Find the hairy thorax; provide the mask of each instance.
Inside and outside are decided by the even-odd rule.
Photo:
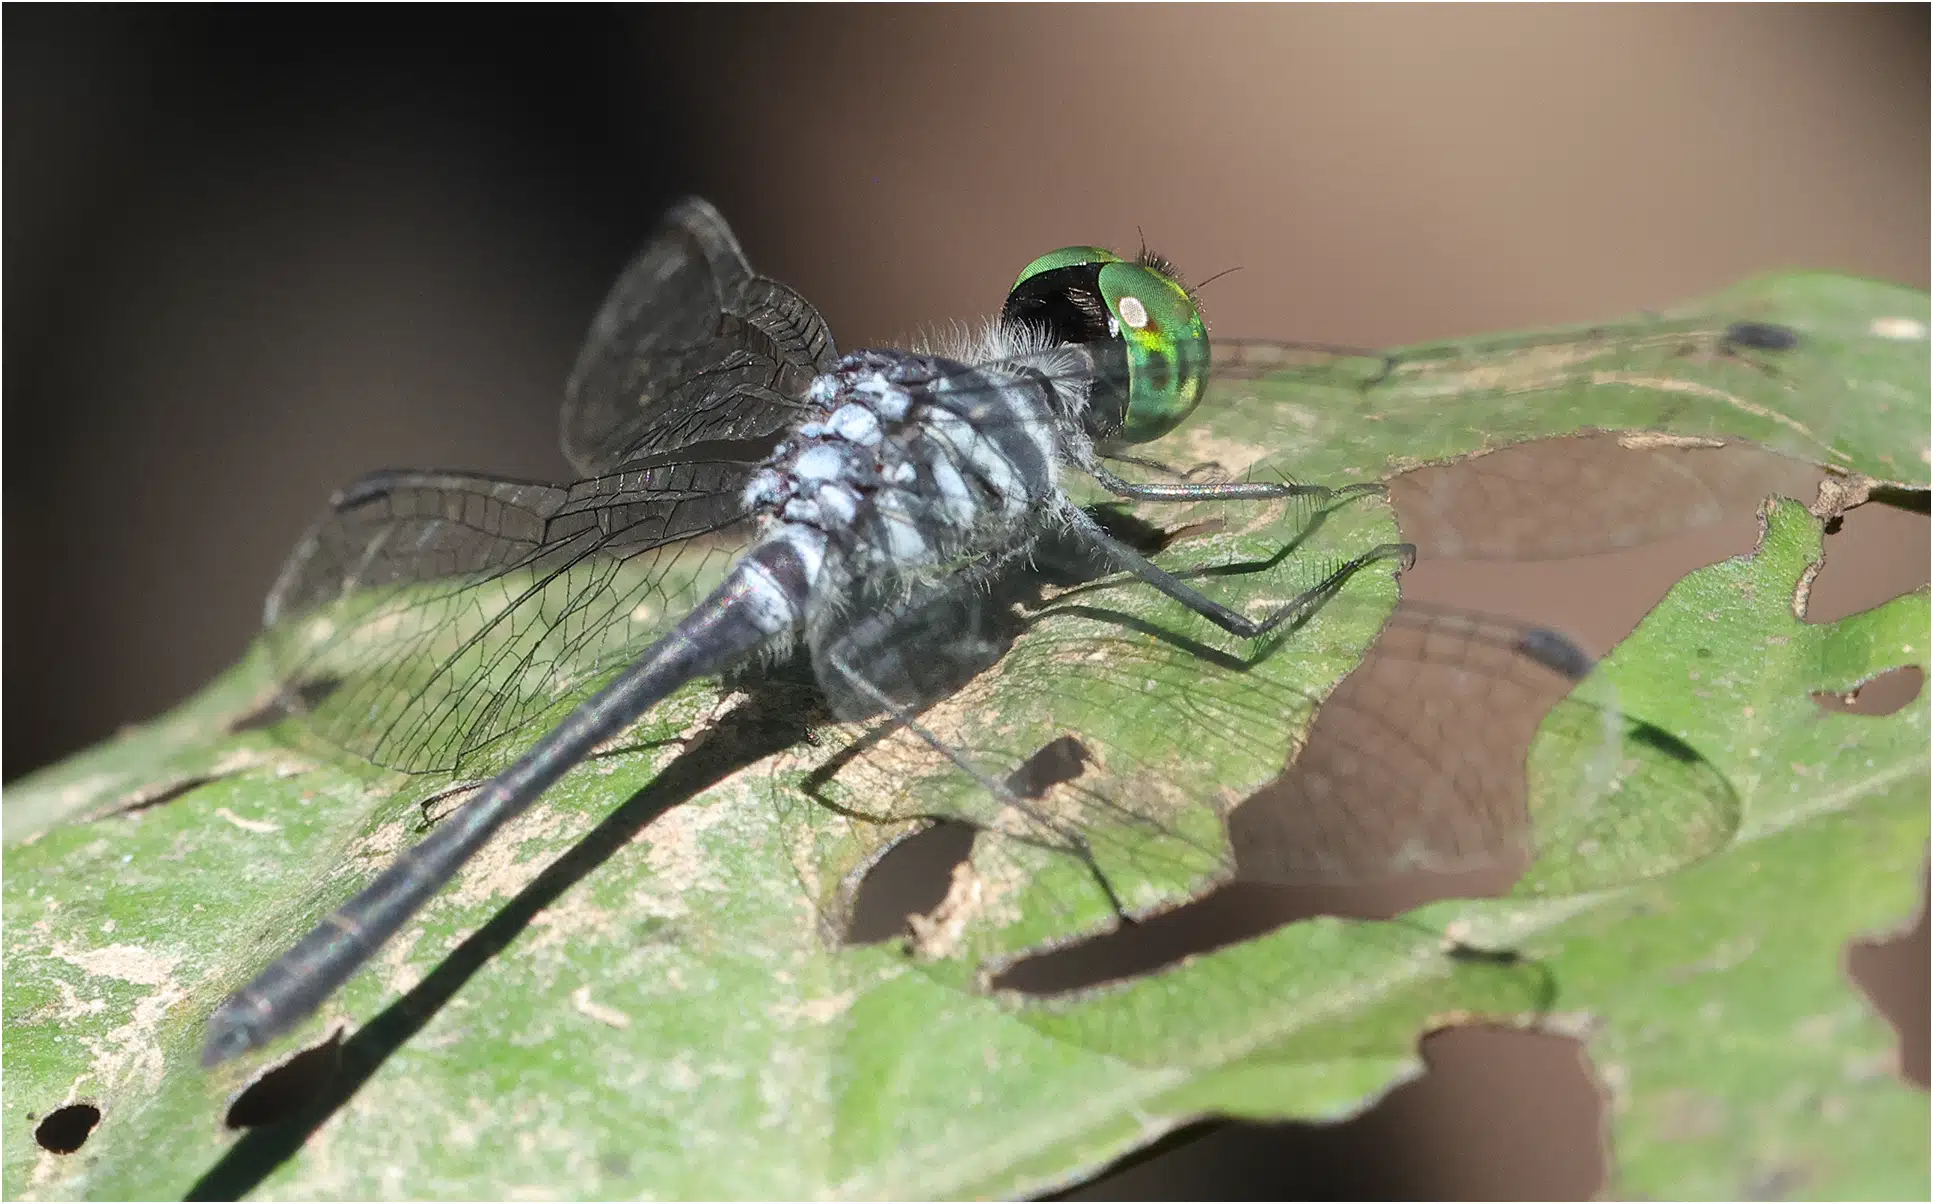
[[[806,399],[819,410],[779,446],[746,486],[745,503],[757,514],[763,539],[784,539],[798,548],[815,583],[829,564],[850,578],[919,580],[936,571],[1007,553],[1038,526],[1039,509],[1054,503],[1061,452],[1052,386],[1039,374],[997,365],[971,368],[939,357],[867,350],[850,355],[812,384]]]

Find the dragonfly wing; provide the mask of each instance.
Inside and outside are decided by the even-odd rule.
[[[1816,464],[1832,462],[1829,433],[1768,419],[1751,438],[1756,447],[1712,455],[1718,443],[1740,443],[1741,414],[1797,411],[1792,398],[1830,389],[1807,342],[1740,337],[1751,325],[1731,314],[1693,319],[1658,319],[1549,334],[1437,344],[1383,353],[1320,346],[1237,340],[1216,344],[1214,378],[1204,405],[1239,408],[1276,404],[1306,416],[1306,446],[1286,462],[1299,479],[1325,483],[1388,476],[1405,535],[1428,558],[1539,560],[1600,553],[1681,535],[1772,493],[1811,497],[1819,475]],[[1512,446],[1570,436],[1566,443]]]
[[[1412,872],[1453,873],[1537,865],[1532,890],[1570,894],[1650,877],[1714,852],[1735,834],[1740,818],[1735,792],[1710,763],[1647,724],[1608,707],[1569,696],[1591,665],[1590,657],[1556,633],[1499,618],[1407,604],[1401,604],[1361,663],[1323,703],[1299,754],[1277,778],[1243,800],[1228,817],[1241,879],[1309,885],[1357,885]],[[1541,731],[1540,757],[1527,770],[1525,754]]]
[[[601,306],[567,384],[563,416],[563,449],[572,466],[588,477],[608,473],[641,457],[709,442],[765,439],[800,419],[799,399],[812,378],[830,367],[836,358],[832,339],[818,311],[790,289],[753,272],[730,229],[710,205],[694,198],[673,206],[650,241],[625,269]]]
[[[988,574],[967,572],[946,581],[870,591],[855,581],[854,604],[824,614],[807,633],[815,679],[834,715],[847,723],[869,719],[890,708],[914,713],[950,695],[1000,659],[1022,627],[1011,603],[988,590]]]
[[[1559,635],[1506,620],[1402,606],[1365,659],[1354,648],[1377,623],[1346,591],[1257,659],[1227,650],[1233,642],[1177,615],[1159,619],[1135,594],[1149,587],[1114,574],[1028,603],[1037,569],[1017,561],[1012,576],[909,597],[896,611],[855,616],[839,628],[845,666],[875,674],[874,691],[914,710],[925,737],[885,717],[833,754],[821,776],[837,806],[874,822],[948,815],[1007,837],[1091,859],[1124,901],[1138,896],[1141,879],[1172,884],[1234,879],[1301,885],[1367,885],[1419,872],[1536,867],[1529,890],[1564,894],[1652,876],[1705,856],[1731,839],[1740,821],[1736,793],[1707,761],[1628,715],[1568,697],[1591,660]],[[935,654],[948,630],[1000,631],[988,618],[1017,603],[1020,615],[981,672],[928,706],[907,689],[967,663]],[[1564,745],[1545,759],[1550,772],[1526,774],[1525,749],[1538,731]],[[1271,598],[1293,591],[1309,573],[1278,563]],[[1331,691],[1322,678],[1351,658],[1362,661]],[[986,783],[1006,782],[1010,798],[994,798]]]
[[[601,677],[623,666],[693,605],[722,574],[743,538],[740,490],[750,466],[724,460],[693,460],[636,467],[564,487],[450,473],[394,471],[376,474],[341,492],[293,553],[268,599],[266,644],[284,699],[324,741],[387,767],[416,771],[483,769],[511,735],[532,726]]]

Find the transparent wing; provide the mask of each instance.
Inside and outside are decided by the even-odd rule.
[[[310,725],[328,740],[383,764],[412,769],[469,767],[638,652],[684,602],[701,596],[706,572],[684,572],[692,558],[721,572],[748,467],[803,415],[805,385],[834,358],[820,317],[793,293],[752,273],[718,214],[696,200],[677,207],[605,300],[572,378],[564,415],[567,452],[592,477],[568,489],[442,474],[386,474],[345,493],[293,557],[270,602],[270,647],[290,696],[311,697]],[[1562,524],[1559,537],[1497,521],[1455,549],[1408,531],[1432,550],[1526,558],[1616,547],[1683,528],[1690,505],[1659,499],[1657,481],[1633,485],[1628,464],[1568,469],[1528,482],[1501,472],[1507,443],[1587,429],[1666,429],[1696,445],[1701,430],[1732,430],[1740,413],[1779,413],[1755,397],[1825,389],[1810,370],[1808,333],[1730,313],[1375,354],[1259,342],[1222,343],[1204,413],[1260,409],[1269,414],[1267,435],[1233,442],[1265,457],[1261,471],[1339,485],[1478,452],[1491,510],[1545,516],[1537,497],[1554,489],[1603,516]],[[889,680],[938,663],[918,645],[969,630],[991,613],[976,596],[937,592],[921,603],[934,620],[859,623],[848,646],[869,674]],[[1182,470],[1213,462],[1241,474],[1255,465],[1227,454],[1240,421],[1206,427],[1197,419],[1149,451]],[[1764,443],[1832,452],[1828,441],[1803,423],[1769,421]],[[1293,709],[1328,689],[1299,685],[1277,701]],[[1037,365],[1048,376],[1070,376],[1066,356],[1049,352]],[[1241,733],[1245,723],[1211,717],[1189,726]],[[1112,742],[1124,764],[1133,740]],[[965,379],[947,382],[958,404]]]
[[[284,697],[321,739],[382,765],[409,771],[476,770],[502,759],[508,737],[540,728],[596,679],[620,668],[687,611],[720,577],[744,535],[739,491],[749,468],[743,462],[686,460],[639,467],[561,487],[447,473],[389,472],[374,475],[343,491],[293,553],[268,600],[266,646]]]
[[[1405,606],[1390,614],[1395,584],[1387,567],[1366,568],[1304,623],[1251,645],[1074,547],[1036,546],[1001,571],[907,592],[887,607],[858,608],[829,630],[845,671],[869,676],[847,718],[882,698],[913,712],[910,723],[886,714],[825,750],[795,787],[855,818],[849,876],[814,874],[829,921],[839,926],[858,870],[920,819],[962,818],[1008,847],[1035,850],[1083,868],[1057,889],[1037,887],[1046,869],[985,881],[977,906],[1010,919],[1023,902],[997,892],[1034,893],[1105,924],[1111,907],[1157,909],[1228,878],[1309,885],[1363,884],[1419,870],[1449,872],[1537,863],[1539,889],[1578,891],[1654,875],[1717,850],[1737,830],[1738,798],[1710,763],[1632,716],[1567,696],[1591,661],[1560,635],[1498,619]],[[1351,524],[1374,501],[1356,498],[1319,515],[1283,504],[1196,504],[1166,533],[1142,532],[1136,543],[1253,618],[1324,580],[1375,529]],[[1527,779],[1522,750],[1546,715],[1551,764]],[[1012,944],[1016,949],[1068,930],[1060,923]],[[823,651],[814,647],[827,694],[837,696]],[[1107,884],[1102,896],[1080,888],[1085,875]]]
[[[586,477],[609,473],[639,457],[709,442],[765,439],[799,420],[799,400],[808,382],[837,358],[832,339],[818,312],[789,288],[754,273],[724,220],[703,200],[688,199],[671,208],[646,246],[625,269],[600,308],[568,382],[563,413],[563,448],[571,465]]]
[[[562,423],[566,456],[587,479],[562,487],[431,471],[380,473],[344,491],[292,555],[267,603],[268,647],[285,696],[323,740],[386,766],[414,771],[484,768],[512,735],[526,732],[648,645],[722,570],[742,516],[739,494],[752,467],[800,416],[805,386],[836,357],[818,312],[791,291],[752,272],[724,221],[702,200],[675,205],[603,302],[568,383]]]
[[[1635,717],[1567,696],[1589,662],[1558,636],[1482,617],[1399,608],[1363,662],[1327,697],[1313,678],[1334,665],[1354,604],[1346,597],[1254,664],[1224,656],[1104,603],[1049,602],[995,642],[978,677],[913,717],[919,730],[884,717],[830,753],[808,788],[886,839],[903,823],[931,817],[959,818],[1000,839],[1086,864],[1127,911],[1170,905],[1216,881],[1239,880],[1298,885],[1364,885],[1411,873],[1538,867],[1529,889],[1566,894],[1638,880],[1687,864],[1724,846],[1740,822],[1736,793],[1708,761]],[[957,615],[988,615],[986,592],[919,596],[899,643],[877,623],[847,665],[883,671],[878,690],[905,701],[903,667],[932,672],[931,633]],[[1527,776],[1523,752],[1540,723],[1553,742],[1542,768]],[[836,917],[850,899],[821,900]],[[1007,798],[986,789],[987,781],[1005,783]]]
[[[641,649],[656,628],[633,617],[670,598],[669,571],[686,539],[721,533],[741,519],[737,494],[754,460],[803,412],[793,399],[832,351],[811,308],[751,276],[728,233],[709,208],[695,202],[677,211],[612,293],[580,363],[566,417],[582,462],[661,444],[734,454],[727,460],[658,453],[566,488],[446,474],[381,474],[344,493],[292,558],[270,601],[271,651],[292,698],[322,680],[337,688],[310,709],[311,727],[328,741],[388,766],[425,771],[466,765]],[[1765,335],[1742,347],[1735,324],[1653,322],[1536,339],[1516,339],[1379,355],[1249,342],[1222,347],[1208,405],[1238,410],[1253,400],[1322,415],[1292,438],[1265,443],[1304,480],[1346,482],[1393,466],[1389,447],[1457,454],[1458,402],[1521,396],[1521,424],[1483,433],[1484,446],[1562,431],[1552,408],[1580,387],[1602,388],[1607,363],[1650,364],[1643,391],[1669,398],[1704,388],[1714,364],[1776,389],[1789,386],[1765,357],[1792,357],[1798,349]],[[1529,482],[1492,472],[1482,478],[1493,509],[1538,520],[1522,527],[1493,522],[1475,554],[1525,557],[1614,547],[1681,528],[1689,510],[1610,455],[1597,474],[1571,468]],[[1573,520],[1549,535],[1549,504],[1531,504],[1524,491],[1555,490],[1604,512],[1608,521]],[[876,615],[854,655],[898,658],[910,638],[880,634]],[[930,635],[968,630],[967,595],[930,600],[944,618]],[[1188,469],[1228,448],[1210,440],[1177,465]],[[1048,352],[1037,368],[1065,380],[1067,357]],[[894,672],[875,660],[869,671],[887,677],[932,664],[932,652]],[[946,381],[953,405],[971,402],[963,378]],[[772,336],[774,314],[799,319],[782,338]],[[692,555],[712,556],[735,543],[713,539]],[[1175,438],[1189,452],[1187,426]]]
[[[1351,479],[1350,473],[1392,478],[1392,494],[1408,538],[1424,552],[1461,559],[1541,560],[1592,554],[1653,542],[1718,520],[1731,506],[1775,493],[1810,499],[1823,465],[1841,460],[1831,439],[1847,383],[1822,372],[1814,335],[1745,317],[1751,306],[1693,318],[1655,319],[1547,334],[1435,344],[1383,353],[1239,340],[1215,344],[1215,378],[1203,407],[1290,405],[1308,418],[1297,473],[1309,480]],[[1714,457],[1713,446],[1743,443],[1758,447]],[[1560,436],[1578,436],[1561,445],[1514,446]]]
[[[1647,878],[1704,856],[1730,840],[1740,820],[1735,793],[1711,764],[1638,718],[1567,696],[1591,666],[1590,658],[1555,633],[1488,616],[1401,605],[1363,661],[1323,703],[1295,761],[1231,810],[1228,821],[1240,879],[1291,884],[1355,885],[1413,872],[1449,874],[1537,864],[1540,888],[1561,894]],[[1528,773],[1524,754],[1541,725],[1552,738]],[[1633,823],[1637,808],[1651,812],[1650,823]]]
[[[815,680],[833,716],[846,722],[862,721],[883,713],[911,714],[961,688],[1003,656],[1023,627],[1014,608],[1008,561],[997,557],[942,581],[869,583],[852,579],[840,583],[849,604],[821,614],[808,633],[808,648]],[[845,556],[829,556],[826,569],[834,576],[848,572]]]
[[[1216,342],[1212,375],[1197,415],[1159,442],[1132,448],[1105,446],[1102,454],[1194,475],[1211,463],[1225,476],[1248,476],[1250,467],[1204,431],[1203,419],[1227,412],[1265,413],[1274,423],[1272,443],[1261,445],[1274,471],[1305,483],[1338,484],[1387,479],[1408,539],[1428,558],[1538,560],[1602,553],[1680,535],[1772,493],[1810,499],[1825,463],[1879,473],[1885,466],[1849,464],[1832,439],[1843,414],[1859,411],[1858,384],[1833,370],[1826,343],[1856,337],[1844,332],[1808,332],[1756,318],[1766,307],[1742,302],[1689,318],[1647,318],[1623,324],[1427,345],[1387,352],[1254,340]],[[1048,351],[1004,361],[1064,385],[1086,386],[1063,352]]]

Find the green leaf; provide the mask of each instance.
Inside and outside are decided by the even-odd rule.
[[[1927,1098],[1894,1074],[1895,1037],[1848,985],[1841,964],[1847,939],[1898,925],[1913,909],[1928,826],[1927,698],[1885,718],[1826,713],[1811,694],[1840,693],[1885,671],[1924,662],[1930,625],[1926,590],[1832,625],[1810,626],[1793,617],[1794,598],[1820,553],[1820,524],[1790,501],[1772,510],[1761,553],[1691,574],[1582,689],[1618,700],[1709,757],[1740,788],[1745,820],[1729,848],[1671,876],[1577,897],[1431,904],[1405,918],[1422,932],[1449,932],[1476,948],[1513,950],[1548,974],[1555,998],[1512,1005],[1501,995],[1528,985],[1498,967],[1482,966],[1499,998],[1479,1009],[1498,1019],[1545,1023],[1585,1039],[1611,1094],[1614,1193],[1739,1198],[1776,1184],[1798,1194],[1865,1197],[1925,1193]],[[1310,1075],[1375,1032],[1373,1008],[1441,984],[1442,949],[1418,938],[1408,960],[1372,961],[1339,934],[1383,925],[1302,924],[1067,1008],[1037,1008],[1026,1013],[1045,1031],[1126,1057],[1253,1072],[1260,1065]],[[1311,1116],[1306,1082],[1283,1072],[1283,1090],[1262,1092],[1247,1078],[1239,1095],[1200,1106],[1241,1116]],[[1340,1020],[1320,1014],[1341,999],[1354,1000]]]
[[[1926,1101],[1887,1071],[1892,1040],[1838,970],[1843,942],[1906,916],[1926,835],[1927,700],[1885,718],[1824,714],[1812,700],[1926,656],[1926,593],[1824,627],[1800,623],[1793,607],[1818,553],[1818,522],[1790,503],[1771,509],[1761,554],[1693,574],[1562,710],[1683,749],[1718,783],[1672,802],[1644,772],[1593,780],[1605,742],[1554,720],[1532,766],[1540,855],[1519,897],[1437,903],[1390,923],[1312,921],[1083,997],[1034,1002],[978,990],[981,963],[1104,927],[1113,915],[1091,872],[1044,841],[984,839],[916,959],[896,945],[838,945],[853,881],[928,808],[1011,824],[907,734],[822,725],[803,743],[797,695],[695,685],[546,795],[309,1023],[260,1056],[205,1073],[196,1060],[212,1007],[416,838],[418,808],[450,779],[386,775],[244,721],[271,693],[265,664],[253,657],[168,717],[12,786],[6,797],[4,1187],[9,1196],[620,1196],[941,1196],[1030,1193],[1070,1181],[1195,1116],[1343,1117],[1418,1070],[1417,1035],[1454,1018],[1547,1024],[1584,1036],[1613,1094],[1614,1190],[1631,1194],[1902,1194],[1925,1190]],[[1691,440],[1738,434],[1839,467],[1843,505],[1879,484],[1926,487],[1926,296],[1865,282],[1800,275],[1751,283],[1666,321],[1546,339],[1431,347],[1381,360],[1282,361],[1219,389],[1162,456],[1335,484],[1581,429],[1643,429]],[[1221,817],[1283,769],[1319,702],[1357,661],[1395,600],[1389,572],[1364,572],[1292,639],[1246,650],[1145,588],[1101,580],[1044,600],[1001,661],[926,719],[974,757],[1009,766],[1071,727],[1108,755],[1082,782],[1100,794],[1144,783],[1134,814],[1087,825],[1104,877],[1133,909],[1164,907],[1227,871]],[[1335,507],[1148,508],[1172,539],[1164,564],[1261,562],[1216,584],[1253,613],[1311,583],[1327,566],[1397,537],[1387,506],[1361,498]],[[223,1117],[263,1068],[341,1029],[340,1072],[288,1120],[237,1135]],[[28,1119],[75,1100],[97,1104],[104,1119],[78,1155],[40,1151]],[[1738,321],[1778,322],[1801,333],[1798,348],[1744,347],[1726,333]],[[1629,853],[1629,882],[1581,878],[1605,844]],[[1188,639],[1254,663],[1203,659]]]
[[[1928,485],[1927,379],[1927,297],[1917,290],[1819,273],[1793,273],[1755,279],[1658,319],[1524,336],[1431,344],[1380,356],[1336,360],[1321,355],[1307,368],[1295,350],[1266,346],[1225,355],[1258,375],[1257,397],[1290,405],[1284,427],[1306,431],[1283,446],[1318,481],[1420,465],[1529,440],[1589,430],[1665,432],[1681,441],[1742,439],[1878,483],[1924,488]],[[1792,347],[1755,346],[1740,324],[1781,327],[1798,337]],[[1293,397],[1275,394],[1271,385],[1294,383]]]

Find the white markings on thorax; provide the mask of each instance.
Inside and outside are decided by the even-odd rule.
[[[849,559],[880,562],[878,571],[915,572],[961,555],[978,555],[1020,539],[1034,509],[1057,488],[1058,449],[1054,413],[1043,382],[1020,375],[895,352],[859,352],[813,382],[805,395],[824,415],[797,427],[746,486],[745,503],[760,516],[768,539],[792,540],[792,527],[809,528],[817,534],[813,577],[829,545]]]

